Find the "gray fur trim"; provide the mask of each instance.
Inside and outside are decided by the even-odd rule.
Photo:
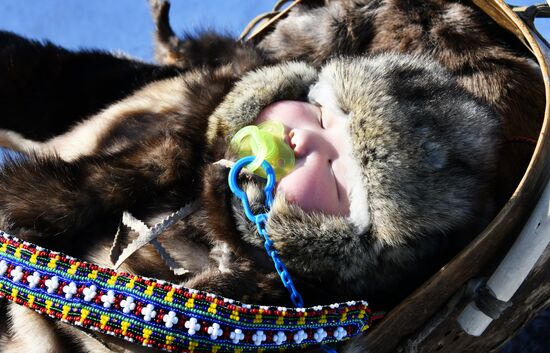
[[[271,103],[281,100],[306,100],[310,85],[317,79],[317,71],[304,63],[294,62],[279,65],[262,68],[247,74],[239,81],[210,117],[207,138],[210,144],[221,135],[231,138],[240,128],[251,124],[263,108]]]
[[[386,54],[364,58],[349,58],[334,60],[324,67],[320,75],[320,82],[327,81],[333,87],[340,108],[352,117],[350,126],[355,156],[361,165],[364,184],[369,193],[369,203],[374,235],[388,244],[397,244],[427,232],[433,232],[435,226],[443,233],[457,226],[472,215],[474,200],[495,170],[497,146],[499,139],[497,135],[498,118],[489,108],[481,104],[459,87],[446,70],[432,60],[419,56]]]

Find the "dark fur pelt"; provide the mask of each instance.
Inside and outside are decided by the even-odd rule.
[[[169,21],[170,2],[163,0],[149,0],[153,18],[156,27],[155,36],[155,56],[157,61],[162,64],[176,66],[182,69],[187,69],[195,67],[208,67],[212,68],[229,63],[236,65],[243,63],[244,65],[252,59],[261,53],[257,50],[252,50],[251,43],[244,43],[236,41],[232,36],[226,35],[211,31],[204,31],[199,38],[189,34],[179,37],[174,32]],[[270,61],[268,57],[263,56],[263,61],[265,65]]]
[[[74,123],[92,115],[111,104],[129,95],[149,82],[178,75],[182,70],[173,66],[158,66],[96,50],[74,52],[67,50],[48,42],[31,41],[9,32],[0,31],[0,104],[3,108],[1,128],[23,133],[25,137],[37,141],[44,141],[64,132]]]

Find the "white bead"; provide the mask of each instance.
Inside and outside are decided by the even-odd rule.
[[[209,334],[211,339],[215,340],[219,337],[223,335],[223,331],[218,323],[213,323],[212,326],[208,327],[207,333]]]
[[[21,266],[17,266],[16,268],[10,271],[10,274],[12,277],[13,282],[19,282],[21,279],[23,275],[22,268]]]
[[[253,334],[252,339],[253,340],[255,345],[261,345],[264,340],[265,342],[267,338],[266,336],[262,330],[260,330]]]
[[[244,339],[244,334],[243,334],[241,329],[235,329],[234,331],[230,333],[230,338],[234,344],[238,344],[239,342],[240,341]]]
[[[30,288],[35,288],[38,284],[40,281],[40,275],[36,270],[32,275],[28,276],[27,279]]]
[[[285,333],[281,331],[279,331],[273,336],[273,340],[275,344],[280,345],[284,342],[285,342],[287,338],[286,337]]]
[[[321,342],[323,340],[327,337],[327,333],[324,329],[320,328],[319,329],[318,328],[314,334],[314,338],[317,342]]]
[[[156,316],[156,311],[154,310],[154,306],[151,304],[147,304],[147,306],[143,308],[142,307],[141,313],[144,317],[144,319],[147,323],[149,321]]]
[[[136,305],[134,301],[134,298],[130,296],[127,296],[127,298],[123,300],[122,300],[120,304],[123,309],[123,313],[129,313],[135,309]]]
[[[48,288],[47,292],[50,293],[52,293],[58,288],[59,284],[59,280],[57,276],[53,276],[53,277],[45,281],[45,284]]]
[[[63,287],[63,291],[65,294],[65,298],[67,299],[71,299],[77,292],[77,287],[75,283],[74,282],[70,282],[69,284]]]
[[[84,300],[89,302],[90,301],[96,296],[97,292],[97,287],[94,285],[92,285],[89,287],[84,288],[83,292],[84,296]]]
[[[176,313],[172,311],[169,311],[169,313],[164,315],[163,320],[165,322],[165,326],[168,328],[171,328],[178,323],[178,318],[176,317]]]
[[[340,340],[346,336],[347,336],[347,334],[346,330],[342,327],[336,327],[338,328],[334,331],[333,336],[338,340]]]
[[[200,324],[199,324],[197,319],[193,317],[192,317],[187,321],[186,321],[184,325],[188,330],[188,332],[190,335],[194,335],[196,332],[200,330]]]
[[[8,268],[8,265],[6,261],[5,260],[1,260],[0,263],[0,276],[4,275]]]
[[[103,302],[103,306],[106,308],[110,308],[111,306],[115,301],[115,295],[113,290],[108,290],[107,294],[101,296],[101,301]]]
[[[304,330],[300,330],[296,333],[295,333],[293,337],[295,342],[298,344],[300,344],[303,340],[307,338],[307,335]]]

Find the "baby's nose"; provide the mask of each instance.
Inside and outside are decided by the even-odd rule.
[[[313,151],[316,147],[317,143],[315,134],[310,131],[303,129],[292,129],[289,133],[290,142],[290,146],[294,151],[296,158],[304,157]]]

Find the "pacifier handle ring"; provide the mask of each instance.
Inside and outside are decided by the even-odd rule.
[[[228,178],[229,185],[231,190],[237,197],[241,199],[244,205],[245,213],[248,219],[255,222],[256,216],[252,214],[246,193],[241,189],[237,182],[238,175],[245,166],[253,161],[257,157],[253,156],[248,156],[238,160],[230,170]],[[275,185],[275,181],[276,181],[274,169],[268,162],[264,160],[261,165],[267,176],[267,182],[263,189],[265,194],[267,207],[271,207],[273,202],[273,192]]]

